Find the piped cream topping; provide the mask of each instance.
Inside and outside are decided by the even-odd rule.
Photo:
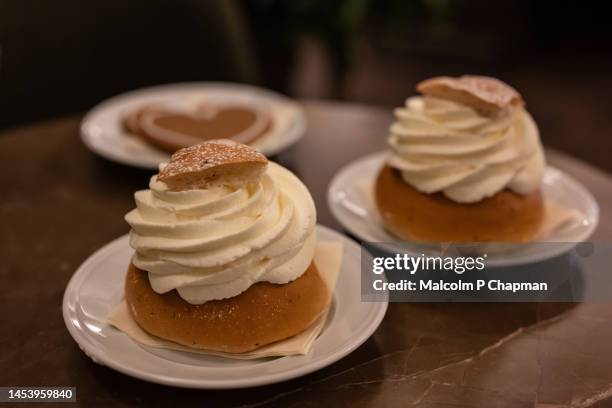
[[[126,221],[131,225],[130,244],[136,251],[132,261],[138,268],[148,271],[152,289],[161,294],[176,289],[179,295],[189,303],[200,304],[211,300],[229,298],[241,293],[257,282],[287,283],[301,276],[311,263],[316,245],[315,229],[316,213],[313,201],[307,189],[295,175],[275,163],[269,162],[267,170],[261,179],[239,188],[221,186],[181,191],[170,191],[167,185],[153,176],[148,189],[135,193],[136,208],[126,215]]]
[[[474,203],[507,188],[519,194],[527,194],[539,186],[546,165],[537,127],[529,113],[520,105],[509,105],[495,114],[486,116],[468,106],[448,100],[427,96],[416,96],[408,99],[404,107],[395,110],[396,120],[390,128],[389,144],[393,150],[387,163],[400,171],[404,180],[419,191],[426,193],[441,192],[450,199],[460,203]]]

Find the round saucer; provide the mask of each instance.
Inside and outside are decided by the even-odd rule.
[[[331,212],[344,228],[360,240],[374,244],[384,250],[420,254],[424,248],[422,244],[411,246],[409,242],[403,242],[383,228],[380,222],[377,210],[374,206],[372,198],[367,196],[367,189],[373,186],[378,173],[386,158],[387,151],[374,153],[353,161],[341,169],[334,177],[329,185],[327,199]],[[573,248],[576,243],[584,241],[594,232],[599,220],[599,208],[592,194],[579,182],[557,168],[547,166],[542,183],[542,192],[546,201],[555,203],[565,208],[577,210],[581,216],[556,231],[546,238],[546,242],[535,242],[528,244],[521,244],[502,252],[488,254],[487,266],[508,266],[542,261],[559,255]]]
[[[149,169],[157,169],[159,163],[169,159],[170,155],[148,143],[140,138],[125,131],[122,121],[126,114],[147,105],[159,103],[168,106],[182,106],[186,103],[195,103],[208,99],[233,100],[251,104],[263,104],[269,107],[278,123],[258,148],[265,156],[271,156],[284,150],[297,142],[304,134],[306,127],[306,121],[304,112],[300,105],[285,96],[275,92],[253,86],[229,83],[199,82],[162,85],[140,89],[122,94],[103,101],[88,112],[81,123],[81,138],[86,146],[95,153],[109,160],[131,166]]]
[[[362,302],[360,286],[360,247],[353,241],[335,231],[319,225],[317,232],[320,241],[342,241],[344,249],[342,264],[333,296],[331,308],[324,328],[307,355],[249,360],[239,360],[164,349],[155,349],[138,344],[126,335],[108,324],[106,320],[111,311],[123,298],[125,276],[133,251],[128,244],[128,235],[122,236],[103,247],[88,258],[77,270],[68,284],[63,297],[63,314],[65,323],[70,333],[83,351],[93,360],[130,376],[157,383],[180,387],[210,389],[243,388],[279,382],[307,374],[331,364],[353,351],[369,338],[383,320],[387,307],[387,302]]]

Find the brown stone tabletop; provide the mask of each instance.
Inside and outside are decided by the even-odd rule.
[[[0,386],[76,386],[79,406],[121,406],[323,406],[516,407],[559,407],[612,406],[612,304],[431,304],[391,303],[382,325],[366,343],[341,361],[308,376],[273,385],[234,391],[203,391],[172,388],[134,379],[92,362],[71,338],[62,320],[61,307],[64,288],[75,269],[95,250],[129,230],[122,217],[133,207],[133,192],[146,186],[150,172],[111,163],[92,154],[80,141],[78,133],[79,117],[70,117],[0,133],[0,299],[2,323],[0,334]],[[391,112],[364,106],[324,102],[305,102],[309,131],[299,144],[275,158],[300,176],[311,190],[317,204],[320,223],[341,230],[326,206],[326,189],[331,178],[340,167],[361,156],[384,147]],[[593,240],[612,241],[612,177],[593,167],[558,152],[547,151],[549,162],[571,174],[592,192],[601,206],[601,221]]]

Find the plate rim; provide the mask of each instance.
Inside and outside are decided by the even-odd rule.
[[[84,279],[83,274],[93,263],[97,262],[122,241],[127,239],[128,233],[109,242],[98,249],[79,265],[68,282],[64,291],[62,302],[62,314],[64,322],[71,336],[84,354],[96,363],[104,365],[126,375],[150,382],[182,388],[201,389],[234,389],[254,387],[282,382],[309,374],[332,364],[350,354],[370,338],[380,325],[386,314],[388,307],[388,300],[375,302],[364,302],[372,305],[373,316],[368,324],[364,324],[364,329],[357,331],[348,344],[335,353],[296,367],[284,372],[271,374],[233,381],[213,379],[207,379],[179,378],[175,376],[166,376],[150,375],[145,371],[137,369],[108,357],[105,352],[98,349],[73,323],[69,305],[76,295],[75,291]],[[317,228],[321,229],[342,241],[345,246],[344,250],[346,254],[348,246],[357,251],[361,250],[359,244],[349,237],[323,225],[317,224]],[[240,370],[241,366],[234,369]]]
[[[99,102],[88,110],[83,116],[79,124],[79,135],[82,142],[92,153],[113,162],[132,167],[156,171],[158,164],[148,160],[130,160],[115,152],[115,149],[102,149],[96,144],[89,128],[93,119],[114,104],[133,98],[145,97],[152,92],[167,92],[189,90],[200,88],[203,90],[208,89],[228,89],[235,91],[255,92],[263,95],[268,98],[292,105],[296,108],[296,116],[277,143],[271,146],[262,148],[262,153],[268,156],[276,155],[292,146],[301,140],[307,131],[307,119],[303,105],[288,96],[273,90],[248,84],[217,81],[187,81],[161,84],[138,88],[114,95]],[[166,152],[159,150],[162,154]]]
[[[365,162],[378,160],[383,161],[385,156],[389,154],[389,150],[380,150],[357,158],[347,163],[336,172],[330,181],[328,185],[326,197],[327,204],[335,220],[348,232],[360,240],[374,244],[376,243],[359,233],[350,223],[346,223],[340,212],[339,206],[335,201],[334,196],[339,189],[340,180],[350,173],[353,168],[357,168]],[[545,170],[554,172],[561,175],[574,189],[579,190],[586,199],[592,212],[593,221],[589,227],[584,233],[580,235],[580,239],[571,243],[574,245],[580,242],[586,241],[594,232],[599,224],[600,218],[600,208],[599,204],[591,192],[578,180],[571,175],[557,167],[547,164]],[[572,248],[568,247],[562,251],[553,255],[540,257],[536,259],[520,260],[501,262],[491,266],[508,266],[539,262],[559,255]],[[404,241],[396,240],[397,244]]]

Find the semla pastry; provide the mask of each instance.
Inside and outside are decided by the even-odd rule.
[[[422,95],[408,98],[404,107],[395,110],[396,121],[391,125],[389,143],[392,153],[378,175],[375,187],[375,200],[385,227],[395,235],[405,240],[422,242],[523,242],[531,240],[537,233],[544,217],[544,206],[540,187],[545,165],[545,160],[537,126],[525,108],[523,100],[516,90],[499,80],[481,76],[463,76],[458,78],[438,77],[426,80],[417,85],[417,89]]]
[[[127,276],[125,287],[126,303],[135,322],[148,333],[189,347],[233,353],[242,353],[291,337],[307,329],[327,308],[331,294],[313,262],[316,240],[316,213],[313,201],[307,189],[294,174],[247,146],[226,140],[214,140],[177,151],[167,165],[161,165],[159,173],[150,179],[149,189],[135,193],[136,208],[125,216],[132,229],[129,242],[135,251]]]

